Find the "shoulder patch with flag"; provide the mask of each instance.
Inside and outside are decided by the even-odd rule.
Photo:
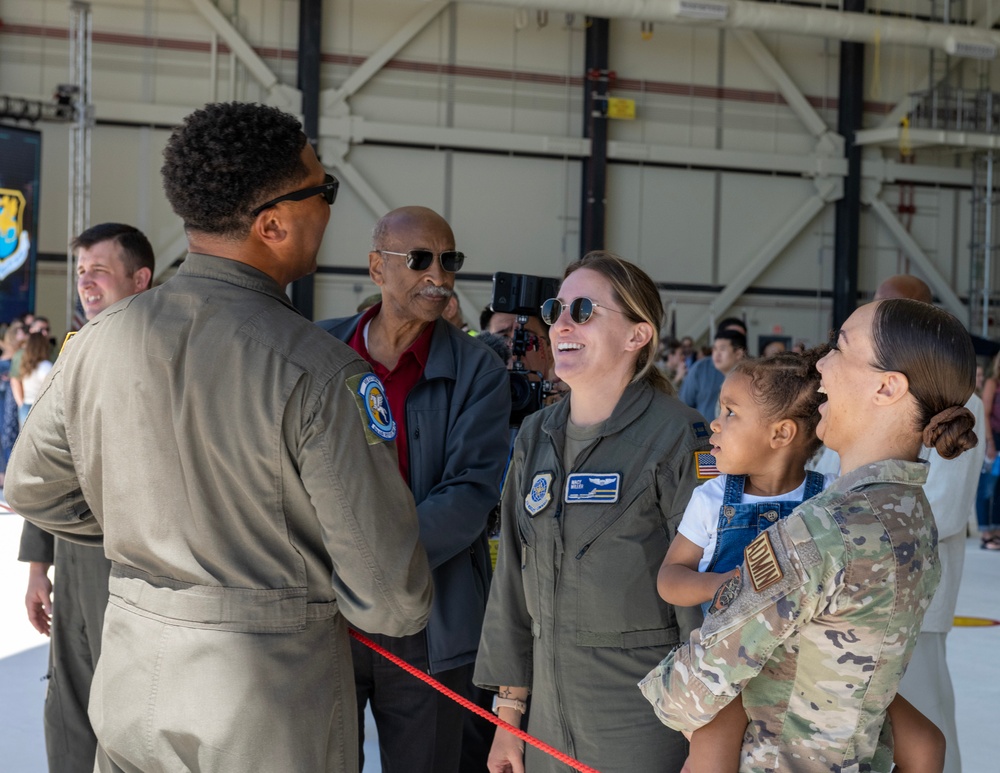
[[[715,457],[710,452],[704,451],[696,451],[694,454],[696,466],[696,473],[698,478],[703,480],[718,477],[720,472],[717,466]]]

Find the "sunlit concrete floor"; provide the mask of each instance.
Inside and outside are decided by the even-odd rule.
[[[46,639],[30,628],[22,601],[27,579],[27,567],[16,560],[21,521],[20,517],[0,513],[0,690],[0,769],[6,773],[43,773],[46,769],[42,721],[48,643]],[[948,639],[948,659],[955,687],[963,769],[967,773],[991,773],[1000,770],[1000,733],[997,728],[997,710],[1000,705],[1000,625],[962,624],[954,629]],[[965,570],[956,614],[967,624],[979,620],[1000,621],[1000,551],[980,551],[978,539],[968,540]],[[368,715],[365,773],[380,773],[374,728]]]

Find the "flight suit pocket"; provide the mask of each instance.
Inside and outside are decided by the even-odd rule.
[[[656,576],[668,546],[664,520],[657,503],[651,474],[646,473],[627,492],[622,501],[608,509],[583,536],[584,543],[577,551],[570,570],[575,573],[577,600],[577,639],[584,646],[657,646],[677,640],[677,623],[671,607],[659,598],[656,588]],[[618,640],[619,644],[601,644]]]

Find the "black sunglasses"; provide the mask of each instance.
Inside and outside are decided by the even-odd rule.
[[[252,210],[251,215],[255,217],[265,210],[285,201],[300,201],[314,196],[321,195],[331,207],[336,199],[339,187],[339,180],[332,175],[327,173],[323,184],[288,193],[275,198]]]
[[[412,270],[423,271],[430,267],[434,259],[435,253],[428,249],[414,249],[404,253],[385,250],[378,250],[379,253],[401,256],[405,257],[407,267]],[[463,252],[452,250],[441,251],[439,256],[442,268],[446,271],[453,273],[459,271],[464,264],[465,256]]]
[[[550,326],[554,325],[564,310],[568,307],[571,319],[578,324],[585,324],[592,318],[594,308],[602,308],[619,313],[624,314],[625,312],[599,304],[586,297],[581,297],[564,304],[556,298],[550,298],[541,305],[540,315],[543,321]]]

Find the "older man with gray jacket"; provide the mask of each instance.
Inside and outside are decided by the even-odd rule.
[[[381,289],[382,301],[361,315],[318,323],[363,356],[385,383],[387,399],[398,424],[399,473],[409,484],[417,504],[421,540],[427,549],[435,586],[435,601],[426,632],[410,637],[383,636],[376,639],[395,654],[427,671],[458,693],[468,695],[485,611],[491,569],[485,531],[488,515],[499,499],[501,478],[508,454],[509,380],[505,366],[494,352],[441,318],[465,255],[455,250],[455,236],[443,217],[425,207],[404,207],[386,214],[375,227],[369,261],[370,276]],[[462,709],[397,668],[386,668],[368,651],[354,644],[355,675],[359,715],[369,701],[377,724],[384,770],[404,770],[416,773],[457,773],[462,743]]]

